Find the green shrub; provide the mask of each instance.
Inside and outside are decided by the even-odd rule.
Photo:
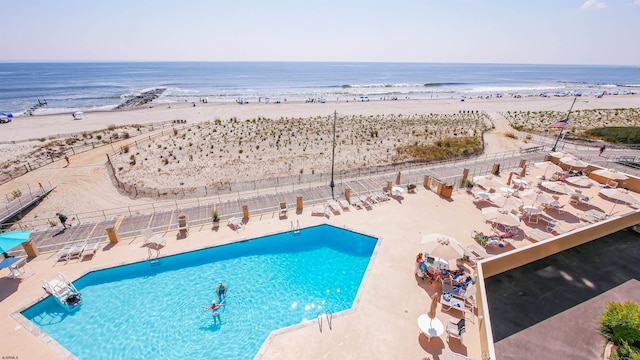
[[[606,141],[615,143],[636,144],[640,144],[640,127],[601,127],[588,130],[584,133],[602,139]]]
[[[640,305],[628,301],[623,303],[609,303],[605,312],[600,318],[600,330],[604,337],[618,346],[617,353],[610,359],[615,359],[626,360],[630,359],[635,360],[640,360]]]

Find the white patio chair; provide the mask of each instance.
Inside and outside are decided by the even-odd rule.
[[[161,247],[166,245],[166,239],[156,234],[150,229],[145,229],[141,231],[141,233],[145,239],[144,244],[145,245],[151,245],[157,248]]]
[[[451,337],[458,338],[462,344],[463,340],[463,335],[466,330],[465,318],[462,319],[450,319],[446,329],[447,335],[447,340]]]

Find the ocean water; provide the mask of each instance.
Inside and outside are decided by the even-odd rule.
[[[604,91],[635,92],[640,91],[640,70],[633,66],[479,64],[397,63],[329,63],[301,62],[115,62],[111,63],[0,63],[0,111],[23,115],[38,103],[46,101],[47,105],[34,109],[33,114],[111,109],[143,91],[158,88],[168,89],[156,102],[197,101],[206,97],[211,102],[231,102],[241,99],[253,102],[262,101],[298,101],[323,98],[327,101],[342,101],[367,97],[371,100],[396,97],[417,99],[468,96],[519,95],[523,96],[562,92],[579,92],[586,95]]]

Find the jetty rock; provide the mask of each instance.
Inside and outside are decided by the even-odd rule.
[[[142,93],[133,98],[129,99],[115,108],[116,110],[127,109],[135,108],[141,106],[150,102],[156,99],[166,91],[166,88],[156,88]]]

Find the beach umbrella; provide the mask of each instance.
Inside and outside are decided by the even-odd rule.
[[[586,176],[575,176],[571,177],[568,177],[565,181],[570,184],[575,186],[584,187],[590,187],[596,184],[596,182]]]
[[[629,191],[625,189],[617,188],[606,188],[601,190],[598,192],[608,198],[615,200],[617,202],[621,202],[633,204],[636,203],[640,203],[640,198],[633,194]]]
[[[13,114],[11,113],[0,112],[0,116],[6,116],[8,118],[13,118]]]
[[[575,158],[575,156],[569,153],[563,152],[553,152],[549,154],[552,157],[560,159],[561,158]]]
[[[457,259],[463,257],[465,253],[464,247],[454,238],[450,236],[437,233],[427,235],[423,236],[421,243],[425,252],[430,256],[441,258],[447,261]]]
[[[595,174],[611,180],[625,180],[629,178],[624,174],[614,169],[599,169],[591,172],[593,174]]]
[[[523,201],[513,196],[501,194],[495,194],[490,197],[491,202],[502,208],[518,208],[523,205]]]
[[[482,219],[485,221],[493,221],[498,217],[500,209],[495,207],[485,207],[487,208],[482,208]]]
[[[534,167],[542,169],[546,170],[545,171],[544,175],[546,176],[546,175],[548,171],[555,172],[563,172],[563,169],[559,166],[551,162],[547,161],[543,162],[540,162],[534,163]]]
[[[525,199],[532,200],[533,204],[538,203],[548,204],[555,200],[547,192],[543,192],[538,189],[528,189],[520,192],[520,198]]]
[[[575,192],[571,188],[564,183],[562,182],[549,181],[541,182],[541,186],[546,189],[555,192],[565,194],[569,194]]]
[[[499,187],[504,187],[504,184],[490,175],[486,175],[482,176],[477,176],[473,178],[473,182],[487,190],[491,189],[495,190],[501,188]]]
[[[491,194],[487,192],[480,192],[476,193],[477,196],[478,197],[484,200],[489,200]]]
[[[580,169],[585,168],[589,165],[588,164],[578,159],[569,157],[565,157],[560,159],[560,162],[565,165],[570,167],[570,169],[576,168]]]
[[[26,241],[30,238],[31,233],[30,231],[16,230],[14,231],[8,232],[0,234],[0,253],[7,252]]]
[[[506,212],[499,212],[497,217],[492,221],[494,222],[509,227],[515,227],[520,225],[520,219],[514,215],[510,213]]]
[[[436,317],[436,311],[439,298],[439,297],[438,293],[434,293],[431,297],[431,304],[430,309],[428,313],[428,317],[431,319],[437,318]]]
[[[640,198],[639,198],[625,189],[617,188],[607,188],[605,189],[601,189],[599,193],[609,199],[614,201],[614,205],[609,213],[610,216],[612,214],[614,209],[619,202],[622,202],[632,204],[636,204],[640,203]]]
[[[392,189],[393,192],[399,194],[404,192],[404,188],[403,188],[399,186],[393,186]]]
[[[396,185],[400,185],[401,181],[401,172],[399,171],[396,177],[395,183]]]

